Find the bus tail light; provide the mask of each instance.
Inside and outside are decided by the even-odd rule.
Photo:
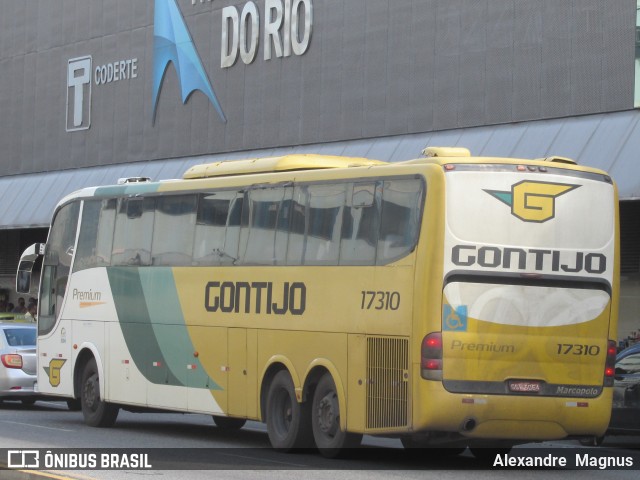
[[[443,366],[442,359],[442,336],[441,332],[432,332],[424,337],[421,348],[421,377],[428,380],[442,380],[442,370]]]
[[[617,352],[616,343],[614,340],[608,340],[607,353],[605,365],[604,378],[604,387],[610,387],[614,385],[615,367],[616,356]]]
[[[4,354],[0,356],[2,363],[6,368],[10,368],[21,369],[23,366],[22,359],[21,355],[17,354]]]

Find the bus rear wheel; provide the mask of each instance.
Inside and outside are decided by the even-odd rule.
[[[90,426],[99,427],[110,427],[115,423],[119,410],[117,406],[103,401],[100,396],[100,381],[96,361],[92,358],[85,366],[83,371],[81,385],[81,407],[85,423]]]
[[[331,458],[342,456],[347,452],[349,448],[355,448],[359,446],[363,436],[359,434],[348,433],[340,429],[340,410],[339,401],[335,384],[330,374],[324,374],[317,385],[314,392],[312,407],[312,426],[313,434],[316,445],[323,456]]]
[[[270,385],[267,396],[266,415],[267,431],[271,445],[275,448],[284,451],[290,451],[297,448],[308,448],[312,446],[312,440],[310,424],[310,417],[307,403],[297,403],[293,382],[287,370],[281,370],[274,377]]]

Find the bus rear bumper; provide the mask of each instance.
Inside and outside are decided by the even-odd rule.
[[[462,395],[431,388],[426,397],[433,408],[414,408],[413,425],[414,432],[442,431],[455,432],[468,438],[538,440],[554,440],[572,436],[602,436],[606,430],[610,419],[612,391],[607,387],[599,397],[586,399],[505,395]]]

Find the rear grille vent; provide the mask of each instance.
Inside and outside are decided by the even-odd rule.
[[[402,338],[368,337],[367,342],[367,429],[374,429],[391,428],[406,426],[408,421],[408,382],[409,378],[408,365],[408,340]]]

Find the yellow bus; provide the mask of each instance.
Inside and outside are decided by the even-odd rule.
[[[241,428],[247,419],[265,422],[272,447],[285,450],[316,445],[324,455],[333,456],[359,444],[363,434],[396,437],[406,445],[508,446],[519,442],[603,435],[611,412],[619,283],[618,204],[616,185],[606,173],[559,157],[533,160],[473,157],[463,148],[427,148],[421,158],[400,163],[317,155],[293,155],[194,166],[179,180],[153,182],[143,178],[126,179],[116,185],[83,189],[59,201],[47,242],[29,247],[20,259],[17,290],[29,292],[33,262],[42,254],[38,319],[38,390],[61,397],[81,410],[88,425],[103,427],[115,423],[119,409],[195,412],[211,415],[219,428]]]

